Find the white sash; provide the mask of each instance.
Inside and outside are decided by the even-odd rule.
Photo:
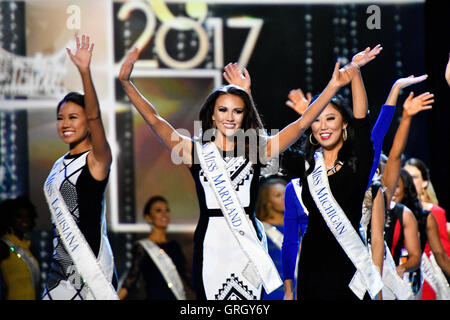
[[[388,288],[395,296],[399,300],[412,300],[414,295],[409,284],[402,279],[398,274],[396,270],[396,266],[392,256],[386,242],[384,242],[385,250],[385,257],[383,263],[383,272],[382,279],[385,285],[385,288]],[[386,300],[384,293],[383,295],[383,299]]]
[[[281,250],[284,236],[282,232],[281,232],[274,226],[266,222],[262,222],[266,234],[277,247],[277,248]]]
[[[413,293],[410,286],[399,276],[396,270],[396,266],[386,242],[384,242],[384,253],[382,279],[384,286],[382,290],[383,294],[383,300],[391,300],[395,299],[402,300],[409,300],[413,298]],[[366,193],[363,205],[363,212],[360,224],[360,233],[363,237],[363,240],[366,244],[370,253],[371,253],[370,244],[367,243],[367,229],[372,217],[372,211],[374,198],[377,194],[373,195],[370,186]]]
[[[104,267],[103,263],[112,260],[101,253],[110,251],[109,243],[105,243],[103,237],[102,242],[100,247],[99,258],[97,259],[91,249],[84,236],[73,219],[59,191],[56,179],[63,163],[64,156],[56,161],[44,185],[44,192],[51,214],[53,222],[61,240],[66,250],[72,259],[78,272],[86,283],[94,299],[99,300],[117,300],[119,299],[115,290],[111,283],[108,279],[112,278],[113,267],[109,266]],[[102,238],[106,229],[105,219],[103,214],[102,226]],[[112,252],[110,252],[110,257],[112,257]]]
[[[355,275],[349,285],[350,289],[362,300],[367,289],[372,299],[374,299],[383,286],[381,276],[373,262],[367,249],[343,211],[333,196],[330,189],[322,153],[316,151],[315,155],[316,165],[314,170],[307,178],[311,195],[323,217],[327,225],[349,258],[357,269]],[[305,161],[306,171],[309,166]]]
[[[38,264],[35,258],[29,255],[27,251],[26,250],[9,239],[3,236],[1,240],[5,242],[10,248],[13,248],[16,255],[19,259],[23,260],[27,267],[30,272],[30,277],[32,281],[33,286],[35,290],[39,289],[38,287],[40,276],[40,269]]]
[[[423,274],[424,278],[429,284],[433,289],[436,295],[436,300],[450,300],[450,288],[448,283],[445,277],[440,268],[437,264],[433,254],[430,254],[430,259],[424,252],[421,260],[421,264],[420,268]]]
[[[233,187],[229,176],[225,168],[225,164],[214,143],[209,142],[203,146],[196,140],[196,147],[198,158],[212,190],[213,190],[224,217],[231,232],[238,242],[249,261],[242,273],[247,280],[257,288],[262,283],[266,292],[269,294],[283,284],[275,266],[266,249],[256,236],[252,227],[248,222],[245,212]]]
[[[183,283],[173,262],[169,255],[162,249],[156,244],[152,241],[148,239],[143,239],[138,241],[143,247],[149,255],[163,276],[166,281],[168,286],[172,291],[178,300],[186,300],[186,297],[184,288]]]

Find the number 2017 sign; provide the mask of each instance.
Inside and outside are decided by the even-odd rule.
[[[136,47],[142,49],[150,44],[154,46],[158,59],[142,59],[137,62],[137,66],[144,66],[152,68],[160,68],[160,62],[172,69],[195,69],[205,61],[211,45],[214,53],[213,64],[215,69],[222,69],[224,65],[223,38],[224,26],[228,28],[245,28],[249,30],[239,56],[238,63],[241,67],[246,67],[251,56],[261,31],[263,20],[258,18],[243,16],[226,18],[208,17],[208,4],[204,1],[187,1],[183,2],[186,16],[174,16],[165,0],[136,0],[122,3],[117,13],[117,18],[121,21],[129,21],[132,11],[141,11],[145,16],[146,22],[143,30],[129,49]],[[182,31],[190,31],[195,33],[198,40],[198,44],[195,54],[187,60],[178,60],[169,54],[166,44],[166,37],[171,30]],[[212,34],[212,41],[207,35]]]

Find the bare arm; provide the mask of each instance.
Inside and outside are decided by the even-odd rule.
[[[352,59],[352,64],[357,65],[358,73],[353,78],[351,82],[352,94],[353,110],[353,114],[355,118],[360,119],[365,118],[367,114],[368,108],[368,101],[363,81],[359,68],[376,58],[377,55],[381,52],[382,48],[379,44],[372,49],[372,50],[368,47],[363,51],[355,55]]]
[[[441,269],[445,272],[447,276],[450,276],[450,259],[447,255],[442,245],[439,234],[438,225],[433,215],[429,214],[427,218],[427,223],[426,232],[427,230],[428,243],[430,246],[432,252],[435,257],[436,261]]]
[[[155,134],[159,137],[162,142],[170,151],[175,151],[185,164],[191,165],[192,163],[191,155],[192,147],[192,142],[190,138],[182,135],[176,130],[164,119],[158,114],[154,106],[143,96],[139,92],[131,81],[130,77],[134,64],[139,56],[140,51],[136,48],[129,52],[122,65],[120,70],[119,79],[125,92],[128,96],[133,104]]]
[[[412,117],[420,111],[431,109],[431,105],[434,101],[433,98],[433,94],[425,93],[413,98],[413,93],[411,93],[405,101],[403,107],[403,111],[401,120],[396,132],[384,171],[382,179],[383,184],[386,188],[387,201],[390,202],[396,187],[402,164],[401,163],[401,156],[406,145],[410,127]]]
[[[74,56],[68,48],[67,51],[70,58],[78,69],[81,76],[85,97],[85,111],[87,115],[89,129],[91,137],[92,151],[88,157],[88,166],[93,177],[98,180],[102,180],[106,178],[112,161],[112,157],[110,147],[108,143],[101,118],[101,114],[98,100],[95,88],[92,79],[90,69],[90,65],[94,43],[90,44],[90,40],[89,36],[82,35],[81,44],[79,37],[76,38],[77,50]]]
[[[372,258],[375,264],[379,269],[381,275],[383,270],[384,250],[384,222],[385,208],[382,190],[378,190],[374,200],[372,208],[371,227],[371,242]]]
[[[408,260],[403,264],[397,266],[397,272],[401,278],[403,274],[406,271],[410,272],[416,270],[420,266],[421,252],[419,241],[418,226],[417,221],[412,212],[406,206],[403,212],[403,230],[405,242],[405,248],[408,252]]]

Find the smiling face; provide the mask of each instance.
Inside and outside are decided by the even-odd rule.
[[[219,133],[225,137],[229,137],[235,134],[238,129],[241,128],[244,117],[245,107],[244,101],[238,96],[231,94],[224,94],[219,96],[216,100],[214,108],[214,112],[212,116],[212,119]]]
[[[316,120],[312,123],[311,127],[314,137],[320,144],[322,148],[330,150],[342,146],[343,140],[342,135],[343,129],[347,127],[347,123],[343,121],[343,117],[339,112],[334,106],[333,104],[328,104],[328,105]]]
[[[88,141],[88,135],[89,131],[88,128],[87,117],[84,109],[80,106],[72,101],[68,101],[61,106],[57,115],[57,127],[58,133],[61,138],[64,142],[73,146],[77,145],[84,141]]]
[[[171,220],[170,211],[166,202],[161,200],[159,200],[154,202],[151,206],[149,214],[146,214],[145,217],[148,222],[152,224],[154,228],[165,229],[167,228]]]

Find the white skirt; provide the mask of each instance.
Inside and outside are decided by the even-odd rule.
[[[260,300],[263,288],[262,285],[255,287],[244,277],[242,273],[249,261],[246,255],[241,248],[239,243],[232,234],[224,217],[210,217],[203,244],[203,264],[202,273],[204,289],[208,300]],[[251,226],[252,223],[247,215],[247,217]],[[252,229],[256,237],[256,230]],[[268,245],[265,243],[265,249]],[[263,243],[266,239],[262,239]]]

